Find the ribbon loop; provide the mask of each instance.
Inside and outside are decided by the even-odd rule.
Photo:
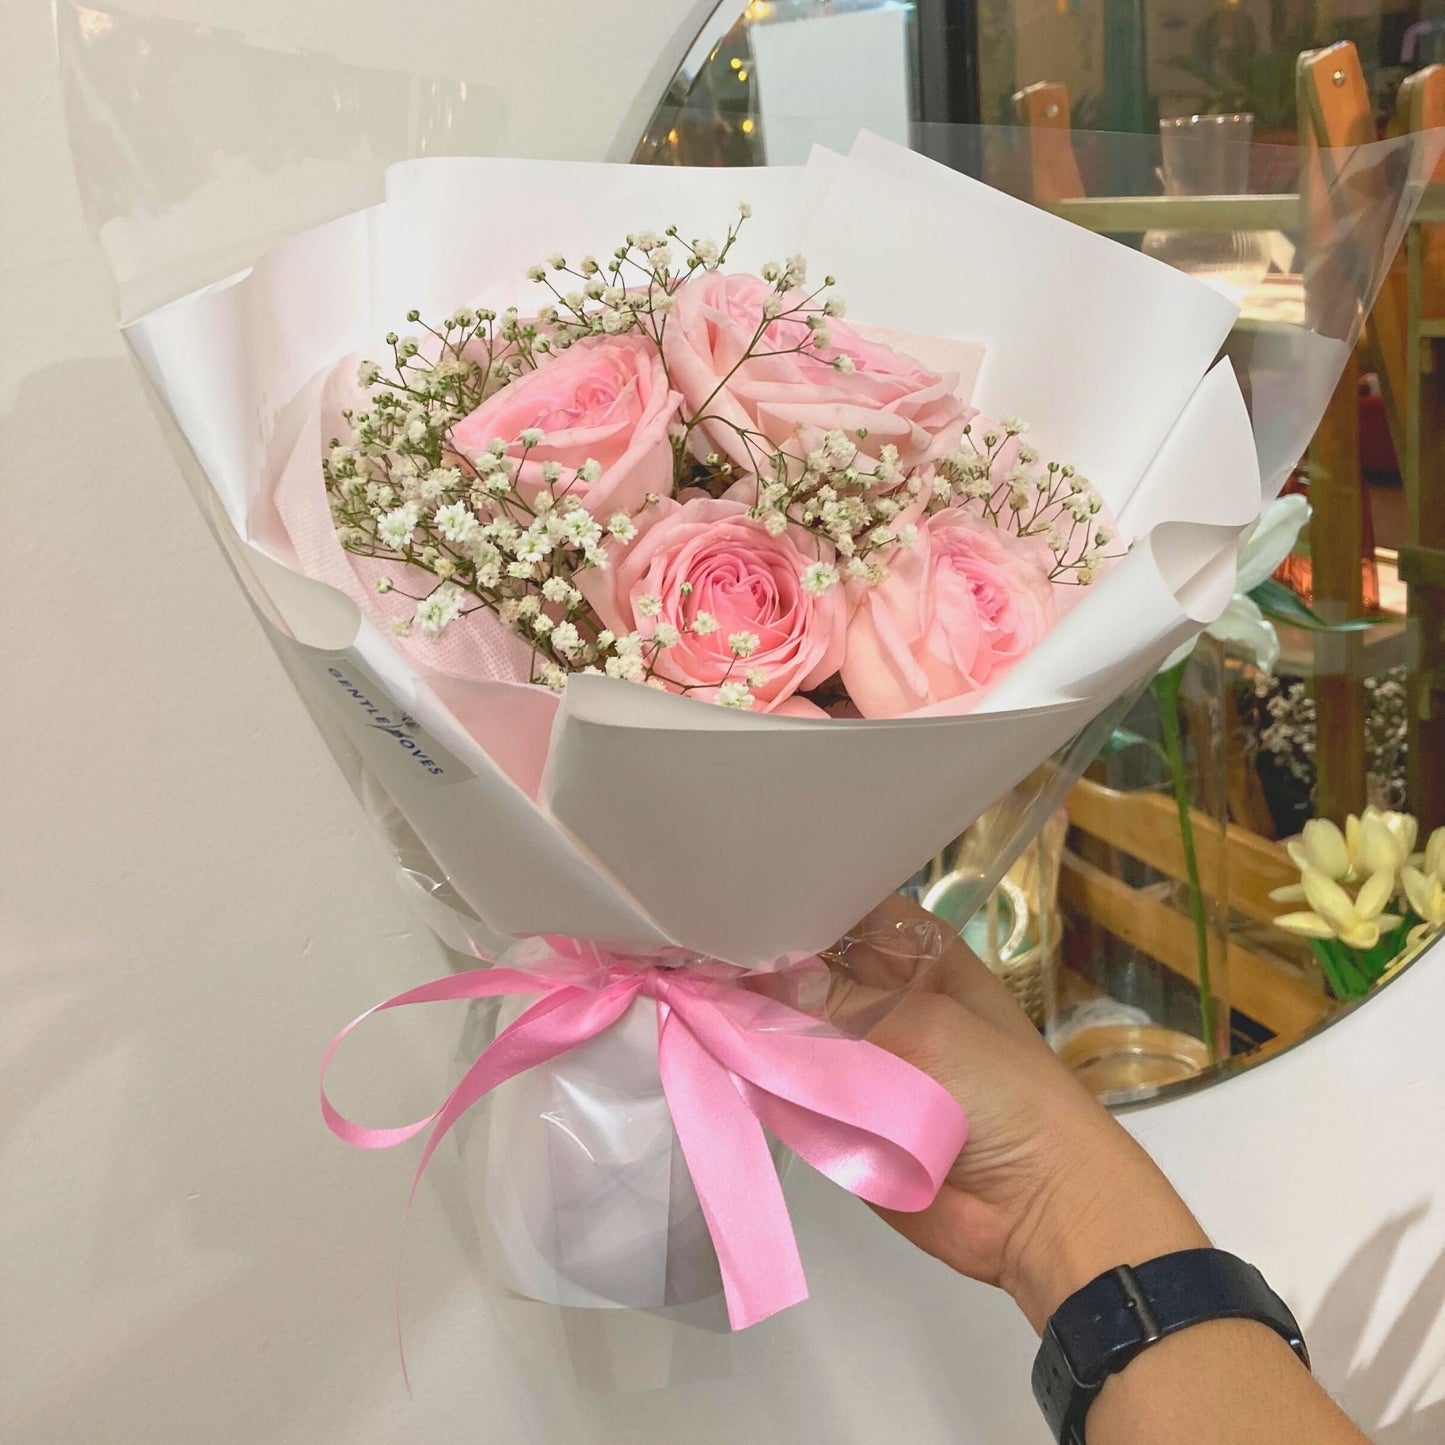
[[[343,1141],[360,1148],[392,1148],[430,1129],[412,1180],[407,1213],[435,1150],[462,1115],[501,1083],[577,1048],[617,1024],[640,994],[655,1000],[658,1014],[658,1067],[665,1099],[718,1258],[731,1325],[741,1330],[807,1297],[806,1283],[780,1183],[768,1149],[764,1128],[831,1179],[869,1202],[908,1212],[929,1206],[967,1138],[967,1121],[957,1102],[929,1076],[873,1044],[824,1031],[816,1017],[739,985],[744,972],[709,959],[696,966],[632,965],[582,940],[548,940],[549,954],[533,972],[499,965],[448,976],[397,995],[360,1015],[330,1040],[322,1059],[320,1102],[325,1125]],[[361,1126],[337,1112],[326,1094],[325,1078],[341,1041],[374,1013],[413,1004],[529,994],[541,996],[488,1045],[435,1112],[408,1125],[381,1129]]]

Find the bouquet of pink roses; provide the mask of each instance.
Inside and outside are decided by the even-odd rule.
[[[521,677],[560,692],[573,672],[603,674],[730,707],[803,716],[889,717],[932,707],[960,708],[1034,648],[1069,604],[1071,589],[1094,582],[1116,554],[1101,498],[1071,464],[1041,460],[1018,419],[990,420],[967,402],[963,378],[975,371],[981,349],[918,338],[920,349],[951,350],[958,369],[935,373],[905,351],[909,337],[872,335],[848,325],[832,277],[810,290],[802,256],[764,264],[761,276],[722,274],[747,209],[721,242],[680,239],[677,228],[631,234],[602,262],[585,255],[572,267],[559,252],[528,269],[548,298],[534,316],[462,307],[432,326],[412,309],[413,334],[385,336],[386,361],[362,360],[322,468],[334,537],[323,524],[315,466],[290,468],[275,501],[305,570],[353,594],[419,664],[436,666],[450,642],[461,658],[505,649]]]
[[[382,203],[289,239],[242,273],[141,316],[126,335],[199,466],[199,488],[286,665],[402,862],[418,903],[443,941],[485,963],[387,1002],[502,998],[495,1041],[470,1049],[464,1077],[436,1115],[404,1129],[365,1130],[324,1104],[333,1131],[370,1148],[433,1130],[421,1161],[486,1096],[480,1213],[507,1285],[558,1303],[659,1307],[724,1292],[735,1325],[763,1317],[806,1293],[763,1130],[868,1198],[900,1209],[926,1206],[965,1137],[957,1106],[931,1082],[821,1016],[819,951],[1228,602],[1239,538],[1262,504],[1254,436],[1233,371],[1214,360],[1236,308],[1187,277],[867,135],[846,158],[819,152],[807,167],[732,172],[445,158],[393,167]],[[811,284],[804,254],[846,279],[849,319],[831,276]],[[1040,280],[1068,276],[1068,304],[1048,300]],[[911,956],[938,949],[938,937],[908,937]]]

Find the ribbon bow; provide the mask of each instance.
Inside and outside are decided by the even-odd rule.
[[[740,1330],[808,1297],[797,1245],[763,1128],[837,1184],[871,1203],[899,1211],[919,1211],[931,1204],[968,1135],[965,1115],[953,1097],[929,1076],[869,1042],[822,1032],[815,1017],[737,984],[745,971],[712,961],[680,967],[631,964],[573,940],[548,940],[552,954],[534,972],[496,965],[442,978],[396,995],[361,1014],[331,1040],[322,1059],[320,1102],[326,1126],[345,1143],[368,1149],[392,1148],[431,1127],[411,1184],[408,1211],[433,1153],[459,1118],[498,1084],[586,1043],[617,1023],[640,996],[656,1000],[661,1085],[718,1260],[731,1326]],[[535,993],[541,997],[493,1039],[434,1114],[396,1128],[366,1128],[339,1114],[324,1091],[326,1074],[341,1042],[373,1013],[416,1004]]]

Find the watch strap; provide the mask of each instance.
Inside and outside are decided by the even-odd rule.
[[[1033,1391],[1060,1445],[1083,1445],[1085,1416],[1109,1376],[1121,1370],[1147,1346],[1183,1329],[1213,1319],[1250,1319],[1276,1330],[1308,1368],[1308,1353],[1296,1320],[1255,1267],[1227,1252],[1205,1248],[1172,1253],[1133,1267],[1122,1265],[1097,1277],[1063,1302],[1047,1324],[1032,1372]]]

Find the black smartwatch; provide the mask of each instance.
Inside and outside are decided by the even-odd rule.
[[[1032,1390],[1059,1445],[1085,1445],[1085,1417],[1108,1377],[1122,1369],[1150,1344],[1188,1327],[1214,1319],[1248,1319],[1269,1326],[1285,1340],[1307,1369],[1310,1359],[1300,1329],[1284,1302],[1271,1290],[1257,1268],[1227,1252],[1205,1248],[1168,1254],[1134,1267],[1121,1266],[1098,1276],[1064,1301],[1048,1322],[1032,1372]]]

